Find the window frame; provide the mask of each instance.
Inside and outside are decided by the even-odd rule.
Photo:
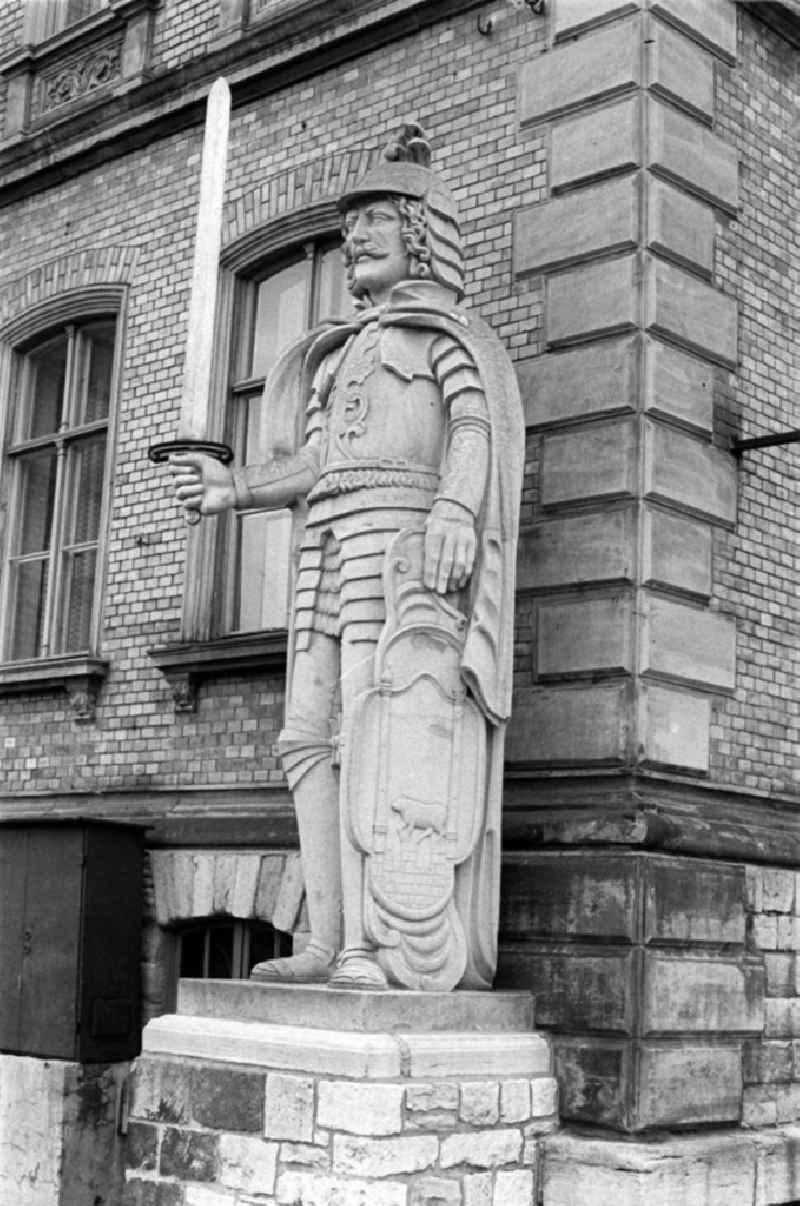
[[[29,44],[38,45],[67,31],[71,31],[83,23],[95,18],[111,7],[110,0],[96,0],[95,6],[91,11],[67,21],[67,11],[69,0],[39,0],[33,3],[29,0],[25,5],[24,22],[24,40]]]
[[[0,695],[34,689],[64,687],[71,695],[80,720],[93,718],[94,696],[108,666],[101,656],[102,623],[107,579],[108,530],[110,521],[127,305],[127,286],[90,286],[47,301],[0,328],[0,453],[3,465],[19,454],[20,442],[15,442],[19,410],[13,389],[20,359],[50,332],[103,319],[114,320],[115,334],[108,414],[100,423],[83,424],[69,433],[105,428],[106,440],[89,643],[87,650],[18,659],[7,657],[10,627],[10,565],[19,500],[18,471],[1,474],[0,503],[5,504],[6,520],[0,539],[2,578],[0,585]],[[51,436],[22,442],[26,449],[40,441],[44,447],[53,440]],[[67,518],[63,514],[53,519],[62,530]]]
[[[219,609],[214,604],[214,595],[219,586],[218,567],[226,516],[208,517],[188,530],[184,580],[184,602],[180,640],[172,645],[156,647],[149,652],[163,672],[177,681],[190,680],[193,687],[200,679],[223,673],[229,655],[240,663],[245,644],[253,649],[253,668],[260,668],[258,654],[265,642],[271,652],[285,656],[286,630],[263,631],[231,636],[222,634],[218,622]],[[211,385],[211,410],[208,416],[208,438],[222,442],[236,347],[233,325],[238,284],[268,265],[278,263],[294,246],[339,237],[341,230],[341,215],[336,200],[330,199],[281,216],[251,230],[224,248],[221,257]]]

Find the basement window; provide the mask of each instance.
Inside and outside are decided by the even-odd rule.
[[[223,979],[247,979],[256,963],[292,954],[292,936],[276,929],[267,922],[222,917],[197,921],[183,925],[177,931],[178,947],[176,964],[180,978]]]

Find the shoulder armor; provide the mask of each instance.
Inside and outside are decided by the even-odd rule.
[[[432,344],[437,336],[437,332],[393,325],[384,329],[381,335],[380,346],[380,360],[383,367],[394,373],[404,381],[411,382],[414,378],[435,379],[431,365],[430,350]]]

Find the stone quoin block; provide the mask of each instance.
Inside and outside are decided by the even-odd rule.
[[[620,762],[625,758],[626,746],[627,689],[623,683],[593,686],[536,688],[517,691],[506,741],[506,761],[513,762],[565,765],[598,763],[611,764]]]
[[[374,1177],[384,1177],[421,1171],[434,1165],[439,1152],[439,1140],[436,1136],[426,1135],[416,1136],[412,1135],[393,1138],[376,1138],[358,1137],[336,1134],[333,1138],[332,1170],[335,1174]]]
[[[642,579],[645,584],[670,587],[705,596],[710,595],[712,587],[711,570],[712,543],[710,526],[699,521],[649,506],[644,513]]]
[[[641,7],[640,0],[560,0],[553,10],[553,35],[556,39],[569,36],[573,36],[594,25],[608,21],[632,12]]]
[[[215,1133],[185,1130],[167,1126],[164,1131],[161,1143],[159,1170],[162,1176],[171,1176],[184,1181],[214,1182],[218,1173],[218,1159],[219,1135]]]
[[[517,590],[540,589],[556,586],[618,580],[632,580],[635,550],[634,544],[635,518],[630,506],[597,513],[585,513],[579,516],[550,518],[521,531],[518,549]]]
[[[634,494],[636,489],[636,426],[630,419],[599,423],[573,431],[547,434],[542,439],[541,502],[546,506],[584,499]]]
[[[191,1071],[191,1085],[192,1119],[203,1127],[245,1132],[260,1132],[263,1126],[264,1088],[264,1079],[262,1075],[235,1070],[199,1068]]]
[[[661,674],[716,689],[732,690],[735,684],[735,660],[736,626],[733,618],[664,599],[653,597],[646,599],[640,631],[640,665],[643,673]]]
[[[527,951],[504,954],[503,977],[512,975],[515,984],[528,983],[536,992],[536,1025],[545,1028],[577,1032],[589,1031],[631,1034],[634,1022],[636,968],[639,956],[630,950],[598,951],[583,947],[536,947],[531,943]]]
[[[639,758],[644,763],[676,767],[687,770],[707,772],[709,765],[711,705],[709,698],[651,683],[641,683],[639,697]]]
[[[648,83],[652,92],[689,109],[696,115],[710,122],[714,111],[714,65],[712,56],[670,26],[655,22],[651,25],[649,55]]]
[[[557,47],[521,65],[519,77],[518,111],[520,124],[526,125],[558,112],[603,99],[626,89],[638,86],[641,78],[640,59],[640,21],[634,19],[622,25],[584,37],[564,47]]]
[[[761,1032],[764,1022],[763,993],[763,969],[758,962],[718,956],[703,957],[685,952],[674,954],[649,950],[645,954],[642,1029],[643,1035],[691,1032]]]
[[[628,671],[632,669],[633,648],[632,599],[628,596],[615,596],[607,598],[541,603],[538,608],[536,671],[539,676],[550,676],[601,671]]]
[[[741,1045],[737,1042],[706,1044],[685,1041],[680,1046],[643,1044],[639,1057],[639,1083],[638,1122],[640,1128],[738,1121],[741,1107]]]
[[[666,417],[706,433],[712,431],[715,377],[720,371],[707,362],[676,347],[648,337],[645,347],[645,369],[644,392],[646,409],[653,414]]]
[[[348,1131],[358,1134],[387,1135],[399,1132],[402,1126],[403,1085],[386,1085],[360,1084],[349,1081],[320,1081],[318,1089],[317,1125],[325,1128]]]
[[[549,172],[550,189],[555,192],[608,174],[634,170],[640,164],[640,100],[635,96],[599,109],[558,120],[552,127]]]
[[[652,259],[646,266],[646,327],[655,333],[664,335],[728,368],[735,368],[737,363],[737,337],[738,307],[734,299],[676,267]]]
[[[731,214],[735,214],[738,206],[738,160],[735,148],[692,118],[653,100],[649,108],[648,135],[648,168],[686,188]]]
[[[635,327],[639,321],[638,298],[638,269],[635,255],[591,265],[548,276],[546,283],[546,302],[545,315],[547,344],[553,346],[586,337],[612,333]]]
[[[730,63],[736,62],[737,28],[736,11],[727,0],[655,0],[651,9],[664,19],[673,23],[688,35],[709,48]]]
[[[637,342],[634,337],[621,340],[612,340],[544,355],[520,362],[517,372],[528,428],[559,423],[605,413],[636,409],[638,399]]]
[[[269,1139],[285,1139],[309,1142],[314,1136],[314,1082],[312,1078],[276,1072],[269,1072],[266,1079],[265,1118],[265,1136]]]
[[[514,272],[518,276],[551,268],[604,254],[629,250],[636,246],[639,226],[639,181],[634,177],[610,182],[518,210],[514,213],[513,262]]]
[[[220,1183],[227,1188],[242,1190],[256,1190],[260,1193],[272,1193],[274,1188],[279,1148],[278,1144],[247,1136],[223,1133],[219,1143]]]
[[[715,217],[711,207],[665,182],[653,179],[648,190],[648,245],[653,251],[697,271],[710,278],[714,261]]]
[[[522,1142],[521,1132],[515,1128],[497,1128],[490,1130],[477,1130],[448,1136],[442,1140],[440,1158],[442,1169],[464,1164],[480,1168],[493,1168],[518,1162],[520,1157]]]
[[[559,1090],[560,1114],[563,1120],[589,1121],[617,1129],[625,1129],[630,1122],[628,1101],[633,1083],[633,1045],[630,1040],[618,1038],[614,1039],[574,1037],[559,1035],[554,1036],[554,1061]]]
[[[627,943],[637,939],[639,873],[635,858],[625,855],[560,851],[554,854],[509,852],[504,859],[500,930],[505,941],[523,941],[526,937],[588,939],[604,938],[611,943]]]
[[[651,423],[645,425],[645,492],[648,497],[673,504],[698,513],[712,521],[729,526],[735,524],[737,509],[737,482],[736,463],[733,457],[708,444],[661,424]]]

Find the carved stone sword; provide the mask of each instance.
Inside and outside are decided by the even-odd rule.
[[[184,368],[177,439],[150,446],[148,456],[155,463],[165,462],[171,454],[193,451],[206,453],[226,464],[233,460],[233,452],[227,445],[209,441],[207,435],[215,314],[230,110],[230,91],[226,80],[220,76],[214,83],[208,96],[201,166],[200,187]],[[198,510],[186,509],[187,523],[196,524],[202,518]]]

